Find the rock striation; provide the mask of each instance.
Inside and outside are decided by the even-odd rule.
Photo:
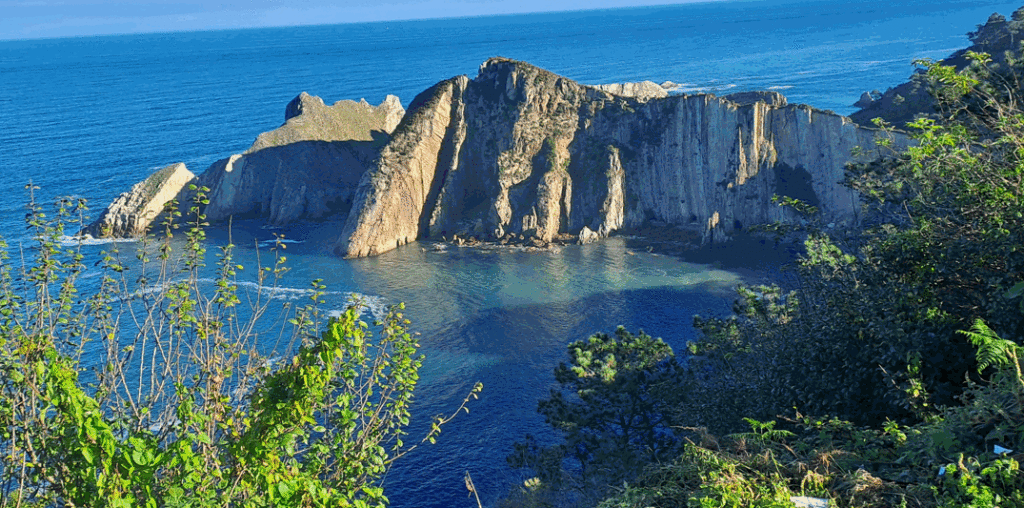
[[[174,199],[191,183],[197,178],[183,163],[177,163],[160,169],[119,196],[102,212],[99,218],[80,232],[98,238],[111,237],[115,238],[139,236],[144,234],[154,220],[163,212],[165,204]]]
[[[259,135],[251,147],[246,151],[215,162],[197,178],[187,172],[189,181],[178,185],[185,176],[168,179],[159,193],[153,194],[154,181],[162,179],[167,168],[159,171],[114,201],[97,221],[82,231],[95,236],[105,228],[112,237],[136,236],[143,233],[167,201],[176,198],[183,203],[189,202],[193,194],[187,188],[188,182],[209,188],[209,202],[204,211],[209,221],[220,221],[232,216],[265,218],[272,224],[281,225],[304,219],[347,213],[362,175],[390,139],[390,134],[406,113],[397,96],[390,95],[377,107],[363,101],[340,101],[328,107],[321,99],[302,92],[285,107],[285,123],[279,128]],[[172,167],[185,171],[183,163]],[[139,203],[146,203],[142,213]]]
[[[509,235],[546,242],[568,233],[583,242],[652,220],[703,230],[709,242],[750,224],[798,219],[792,212],[771,202],[774,195],[790,196],[818,207],[829,222],[855,223],[859,206],[857,194],[841,184],[847,162],[867,162],[882,155],[875,146],[878,131],[856,125],[848,118],[802,105],[791,105],[777,92],[758,92],[719,97],[709,94],[635,98],[583,85],[522,62],[496,57],[483,63],[475,80],[462,76],[445,81],[419,95],[388,145],[361,180],[343,232],[334,249],[340,256],[355,257],[378,254],[417,239],[476,236],[500,239]],[[908,140],[897,133],[894,147],[906,146]]]
[[[390,134],[405,113],[397,97],[389,95],[379,106],[373,107],[365,102],[341,101],[327,107],[320,98],[311,96],[303,92],[286,106],[285,124],[278,129],[261,134],[247,151],[216,162],[201,175],[199,183],[209,188],[209,204],[205,210],[208,220],[217,221],[231,217],[265,217],[271,225],[282,225],[309,218],[314,219],[349,211],[357,184],[363,173],[390,138]]]

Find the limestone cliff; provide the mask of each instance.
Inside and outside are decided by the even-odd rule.
[[[174,198],[190,183],[196,178],[183,163],[178,163],[160,169],[119,196],[103,211],[98,219],[80,232],[95,237],[131,237],[143,235],[163,210],[166,203]]]
[[[329,107],[320,99],[303,92],[288,104],[285,110],[285,123],[280,128],[261,134],[247,151],[216,162],[196,178],[180,164],[159,171],[115,200],[99,219],[82,231],[96,236],[105,229],[113,237],[138,236],[149,226],[167,201],[176,198],[182,203],[189,203],[193,195],[185,184],[192,183],[210,188],[205,212],[209,221],[220,221],[232,216],[265,218],[272,224],[283,225],[300,219],[347,213],[353,199],[355,189],[362,175],[376,157],[405,113],[398,98],[390,95],[376,108],[365,102],[340,101]],[[173,177],[167,177],[173,167]]]
[[[200,183],[210,188],[208,205],[205,212],[209,220],[216,221],[232,216],[253,216],[266,218],[270,224],[281,225],[305,218],[320,218],[331,214],[347,212],[352,202],[355,188],[362,174],[389,139],[389,135],[405,112],[396,96],[390,96],[376,108],[364,102],[341,101],[327,107],[321,99],[302,93],[286,106],[285,125],[275,130],[261,134],[246,152],[216,162],[200,176]]]
[[[788,105],[782,95],[770,92],[725,96],[697,95],[633,98],[588,87],[522,62],[496,58],[486,62],[474,80],[462,76],[441,83],[420,95],[375,164],[363,177],[336,252],[349,257],[378,254],[418,238],[472,235],[494,238],[514,234],[546,241],[563,234],[592,238],[583,228],[601,235],[653,219],[672,224],[728,230],[769,221],[794,219],[787,210],[771,203],[775,193],[802,199],[820,208],[827,221],[855,222],[858,196],[840,184],[847,161],[876,159],[875,130],[859,127],[845,117],[799,105]],[[855,146],[864,149],[859,157],[852,156]],[[897,137],[897,148],[907,141]]]
[[[619,83],[595,85],[588,85],[594,88],[617,95],[628,97],[633,97],[641,100],[645,100],[653,98],[660,98],[668,96],[668,92],[665,87],[651,81],[640,81],[642,82]]]

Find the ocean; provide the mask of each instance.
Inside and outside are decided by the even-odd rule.
[[[979,1],[725,1],[669,6],[543,14],[263,29],[0,41],[0,235],[16,247],[28,238],[24,225],[25,184],[32,180],[43,203],[60,194],[89,198],[95,215],[114,197],[161,166],[182,161],[197,173],[214,161],[245,150],[258,134],[283,124],[285,105],[302,91],[333,101],[363,98],[376,105],[388,94],[397,94],[405,105],[418,93],[436,82],[462,73],[474,77],[477,67],[492,55],[523,60],[587,84],[646,80],[678,82],[685,93],[776,89],[793,101],[848,115],[862,92],[895,86],[910,76],[914,58],[940,58],[969,44],[965,34],[995,11],[1008,16],[1019,5]],[[623,238],[547,253],[485,252],[452,248],[441,254],[414,244],[372,259],[342,260],[327,254],[323,240],[337,233],[338,223],[329,221],[272,231],[244,223],[233,234],[241,264],[254,268],[258,249],[277,232],[288,236],[291,271],[274,297],[284,303],[297,301],[310,280],[322,277],[329,290],[327,306],[341,307],[349,293],[365,295],[377,304],[404,302],[427,359],[416,398],[412,437],[435,415],[455,407],[477,380],[485,384],[482,397],[444,430],[437,443],[404,457],[385,478],[385,489],[395,507],[471,506],[461,477],[468,470],[488,506],[526,477],[504,464],[513,443],[528,433],[554,438],[534,408],[555,384],[552,370],[565,356],[565,344],[621,325],[662,337],[679,352],[696,335],[690,326],[692,314],[727,314],[733,287],[745,277],[737,271],[631,250]],[[111,244],[86,245],[86,255],[94,257]],[[227,242],[226,231],[211,233],[210,244]]]

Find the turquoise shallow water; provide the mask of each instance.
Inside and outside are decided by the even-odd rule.
[[[183,160],[196,172],[218,159],[244,150],[259,133],[281,125],[285,104],[303,90],[329,101],[364,98],[375,104],[392,92],[406,103],[436,81],[460,74],[475,75],[478,64],[495,55],[524,60],[586,83],[650,80],[680,82],[684,91],[726,93],[754,89],[777,89],[794,101],[847,114],[862,91],[897,85],[907,78],[912,58],[940,58],[967,44],[965,34],[995,11],[1010,15],[1016,4],[978,1],[728,1],[660,7],[518,16],[308,27],[0,42],[0,234],[16,244],[25,239],[22,185],[31,178],[45,201],[58,194],[83,195],[99,208],[156,168]],[[441,255],[414,244],[376,258],[348,261],[329,256],[323,246],[336,232],[337,224],[300,225],[287,230],[291,271],[275,302],[298,303],[310,279],[323,278],[330,292],[326,306],[340,309],[349,293],[360,293],[379,303],[405,302],[427,358],[415,409],[420,429],[430,417],[458,403],[476,380],[485,382],[483,397],[443,435],[438,445],[408,456],[386,479],[395,507],[448,507],[467,502],[461,475],[469,469],[487,504],[519,479],[503,462],[513,442],[527,432],[546,435],[535,405],[554,383],[551,371],[563,357],[566,343],[621,324],[660,336],[678,348],[694,335],[689,323],[694,313],[725,313],[738,274],[629,250],[621,239],[553,253],[483,252],[453,249]],[[254,243],[271,239],[271,231],[240,224],[234,233],[242,264],[255,266]],[[211,244],[224,243],[225,232],[212,233]],[[90,257],[110,245],[86,247]]]

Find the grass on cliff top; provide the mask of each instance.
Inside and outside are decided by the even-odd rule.
[[[374,132],[386,133],[385,124],[387,115],[385,109],[353,101],[338,101],[331,106],[308,108],[301,115],[294,117],[277,129],[260,134],[252,146],[245,153],[251,153],[265,148],[281,146],[303,141],[375,141]]]

